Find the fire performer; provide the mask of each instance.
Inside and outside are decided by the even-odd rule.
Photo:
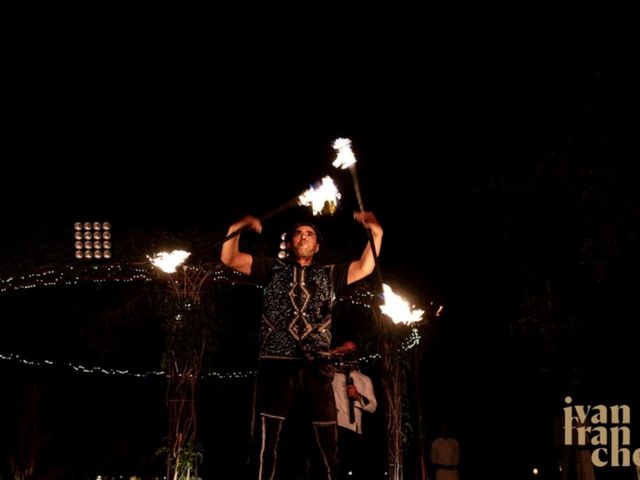
[[[358,260],[342,264],[318,265],[313,261],[322,240],[319,230],[312,223],[301,223],[294,226],[285,238],[290,255],[283,259],[259,257],[239,251],[239,235],[230,236],[241,229],[250,229],[260,233],[262,229],[261,221],[257,217],[248,216],[229,227],[229,240],[223,244],[221,258],[224,264],[246,275],[250,275],[259,283],[265,286],[263,311],[260,329],[260,346],[256,398],[256,412],[260,421],[257,480],[272,480],[277,466],[277,451],[282,425],[295,402],[302,402],[306,415],[312,422],[314,443],[311,457],[319,459],[317,468],[322,471],[322,478],[333,479],[337,478],[337,442],[336,407],[332,384],[334,369],[330,351],[331,335],[331,309],[340,289],[369,275],[375,269],[375,259],[369,242]],[[376,252],[380,252],[383,230],[372,212],[356,212],[354,218],[371,232]]]

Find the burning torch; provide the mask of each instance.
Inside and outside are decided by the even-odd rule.
[[[275,209],[260,217],[261,222],[277,215],[294,206],[311,206],[314,216],[325,213],[332,214],[336,212],[338,200],[341,196],[333,180],[330,176],[325,176],[318,183],[306,190],[301,194],[284,203]],[[210,249],[222,244],[241,233],[246,228],[240,228],[207,248]]]

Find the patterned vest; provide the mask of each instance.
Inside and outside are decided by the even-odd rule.
[[[302,267],[298,263],[277,260],[272,268],[270,280],[265,289],[263,314],[260,331],[260,359],[303,359],[328,358],[331,341],[331,311],[335,300],[334,265],[319,266],[313,265]]]

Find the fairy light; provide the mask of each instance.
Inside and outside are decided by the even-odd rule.
[[[102,283],[107,282],[125,283],[134,282],[150,282],[155,280],[148,269],[129,264],[87,265],[79,267],[71,265],[58,270],[53,269],[38,273],[0,278],[0,293],[50,286],[76,285],[82,282]],[[167,373],[162,370],[155,370],[138,373],[128,369],[110,369],[97,366],[89,367],[72,363],[63,363],[64,366],[77,372],[86,374],[117,375],[142,378],[157,377],[166,377]],[[210,277],[213,282],[235,285],[246,285],[261,289],[262,286],[248,281],[241,273],[219,267],[215,269]],[[345,297],[340,297],[338,301],[365,308],[372,308],[377,293],[370,291],[356,291]],[[224,380],[253,378],[256,372],[248,369],[239,371],[213,371],[201,374],[201,378],[210,378]],[[31,360],[16,354],[0,354],[0,360],[11,361],[22,365],[36,367],[57,366],[52,360]],[[407,351],[419,345],[421,339],[419,331],[413,327],[398,349]],[[358,358],[361,363],[372,362],[381,358],[380,354],[374,353]],[[441,306],[437,313],[441,313]]]
[[[47,359],[41,360],[32,360],[24,357],[18,354],[8,353],[0,353],[0,360],[16,363],[20,365],[31,367],[64,367],[72,370],[77,373],[105,375],[108,376],[120,376],[141,378],[168,377],[166,370],[150,370],[142,372],[138,372],[128,369],[119,369],[107,368],[99,366],[87,366],[70,362],[65,362],[59,363]],[[206,379],[216,379],[223,380],[246,379],[253,378],[256,374],[256,370],[213,370],[202,374],[199,378]],[[381,354],[373,353],[357,358],[358,362],[367,364],[381,358]]]
[[[51,286],[64,286],[77,285],[83,282],[103,283],[108,282],[122,283],[139,282],[150,282],[154,280],[147,269],[126,265],[112,264],[110,265],[93,265],[88,268],[80,268],[69,266],[61,270],[51,270],[34,274],[11,277],[0,279],[0,293]],[[263,286],[247,281],[243,275],[235,271],[220,268],[213,271],[210,278],[212,282],[234,285],[245,285],[260,289]],[[337,301],[364,308],[372,308],[375,293],[370,291],[355,292],[346,297],[341,297]],[[418,345],[421,339],[417,329],[413,328],[402,344],[401,349],[406,351]],[[368,360],[379,358],[379,354],[373,354]],[[443,307],[439,307],[436,317],[440,314]],[[0,355],[0,359],[8,359]],[[242,372],[241,376],[247,374]]]
[[[167,377],[168,373],[164,370],[150,370],[142,372],[137,372],[126,368],[117,369],[98,366],[87,366],[70,362],[63,362],[61,363],[46,359],[40,360],[34,360],[26,358],[18,354],[8,353],[0,353],[0,360],[10,362],[29,367],[57,367],[61,366],[82,374],[93,374],[109,376],[119,376],[141,378]],[[249,379],[255,377],[257,371],[251,370],[213,370],[200,375],[201,379],[234,380]],[[407,351],[418,345],[421,337],[414,327],[399,349]],[[378,353],[374,353],[357,358],[360,363],[365,364],[379,360],[382,356]]]
[[[7,361],[30,367],[55,367],[62,366],[70,369],[77,373],[90,374],[98,374],[112,376],[121,376],[142,378],[161,377],[168,377],[167,371],[162,370],[151,370],[144,372],[137,372],[127,369],[115,369],[96,366],[87,366],[68,362],[58,363],[47,359],[41,360],[31,360],[17,354],[4,354],[0,353],[0,360]],[[203,374],[202,373],[201,378],[210,378],[222,380],[244,379],[254,377],[257,373],[253,370],[239,371],[220,371],[214,370]]]
[[[409,335],[405,338],[400,347],[402,350],[407,351],[419,345],[421,338],[421,336],[419,332],[416,328],[412,328],[409,333]]]
[[[157,279],[150,273],[149,268],[144,268],[131,264],[83,264],[66,266],[60,269],[52,269],[41,272],[23,275],[12,276],[5,278],[0,278],[0,293],[6,293],[19,290],[25,290],[39,287],[76,285],[82,282],[102,283],[107,282],[125,283],[134,282],[150,282]],[[249,281],[240,273],[220,267],[212,273],[211,280],[221,283],[256,285]]]

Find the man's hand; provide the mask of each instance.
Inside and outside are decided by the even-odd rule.
[[[360,223],[366,228],[371,229],[376,228],[380,228],[380,225],[378,221],[373,212],[364,211],[354,212],[354,219]]]
[[[380,256],[380,251],[383,233],[383,229],[372,212],[359,211],[354,213],[354,219],[364,226],[370,234],[369,240],[360,258],[350,263],[347,279],[347,284],[353,283],[365,277],[374,271],[376,264],[376,257]]]
[[[247,215],[230,227],[229,233],[233,233],[237,230],[244,228],[250,230],[252,230],[260,234],[262,230],[262,224],[260,220],[256,217],[249,215]]]
[[[358,349],[355,343],[351,341],[345,341],[343,344],[331,350],[331,354],[337,356],[341,356],[350,353],[354,352]]]
[[[356,401],[360,399],[360,394],[355,386],[356,385],[347,385],[347,395],[350,400],[352,400]]]

